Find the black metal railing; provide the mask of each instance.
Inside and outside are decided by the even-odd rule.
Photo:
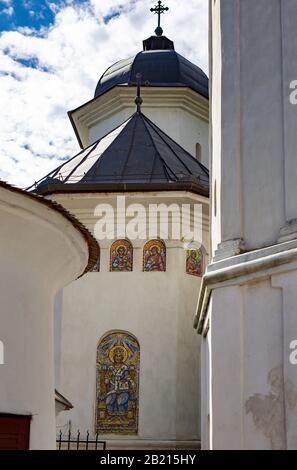
[[[98,434],[95,435],[95,439],[90,439],[89,431],[87,431],[85,438],[82,438],[79,429],[77,432],[76,436],[72,436],[71,430],[69,430],[67,434],[63,436],[63,432],[60,430],[59,436],[56,441],[57,445],[57,450],[106,450],[106,441],[100,440]]]

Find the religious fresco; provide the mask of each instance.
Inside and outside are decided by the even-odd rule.
[[[143,271],[149,272],[150,271],[166,271],[166,248],[165,243],[161,240],[149,240],[145,245],[143,251]]]
[[[132,334],[122,331],[110,331],[103,336],[99,343],[97,351],[97,393],[96,416],[96,432],[99,434],[105,433],[128,434],[137,434],[138,428],[138,399],[139,377],[140,350],[138,341]]]
[[[131,244],[128,240],[122,239],[124,240],[116,240],[112,245],[110,251],[110,271],[127,272],[132,271],[133,263],[133,248]]]
[[[203,252],[201,248],[199,249],[187,250],[186,261],[186,273],[192,275],[199,277],[203,277],[203,272],[204,266],[203,268],[204,261]]]

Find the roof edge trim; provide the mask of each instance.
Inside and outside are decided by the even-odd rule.
[[[88,263],[84,271],[78,278],[82,277],[83,275],[91,270],[97,262],[100,251],[99,244],[89,230],[74,216],[69,212],[60,204],[54,201],[44,198],[44,195],[39,195],[32,193],[30,193],[20,188],[18,188],[0,180],[0,187],[23,196],[31,199],[38,203],[40,203],[55,211],[59,213],[69,221],[73,225],[75,229],[81,233],[87,244],[89,249],[89,254]]]

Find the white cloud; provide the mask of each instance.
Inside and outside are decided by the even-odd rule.
[[[74,1],[68,0],[60,10],[55,10],[55,23],[48,29],[42,29],[40,33],[25,27],[15,31],[4,32],[0,37],[0,177],[16,185],[25,186],[38,179],[60,164],[62,159],[73,154],[79,150],[73,131],[67,116],[67,110],[72,109],[92,98],[97,81],[106,68],[117,60],[133,55],[141,49],[143,39],[151,35],[156,27],[156,17],[149,12],[149,8],[156,3],[145,0],[130,1],[126,0],[92,0],[87,4],[78,4]],[[185,9],[185,0],[167,0],[171,12],[161,17],[165,35],[174,40],[177,51],[206,70],[207,66],[207,14],[208,0],[187,0]],[[118,11],[122,14],[113,18],[106,24],[103,18]],[[32,67],[32,60],[37,68]]]
[[[1,10],[0,13],[8,16],[12,16],[14,13],[14,8],[11,6],[7,8]]]

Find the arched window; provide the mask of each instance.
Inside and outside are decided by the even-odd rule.
[[[99,272],[100,270],[100,247],[99,249],[99,253],[98,258],[91,272]]]
[[[202,151],[200,143],[196,143],[196,158],[200,163],[201,161],[202,155]]]
[[[123,239],[121,240],[117,240],[111,245],[110,254],[110,271],[117,272],[127,272],[132,271],[133,265],[133,249],[132,244],[127,240]]]
[[[201,277],[202,277],[204,273],[205,253],[204,247],[201,246],[199,249],[188,249],[186,253],[186,273],[194,276]]]
[[[143,271],[147,272],[151,271],[155,272],[162,271],[166,271],[166,247],[165,243],[161,240],[155,239],[157,240],[151,240],[146,243],[143,250]]]
[[[119,330],[113,330],[105,333],[99,342],[97,350],[96,382],[97,386],[96,415],[96,432],[99,434],[107,433],[124,434],[137,434],[138,428],[138,402],[139,380],[140,350],[139,343],[135,336],[128,332]]]

